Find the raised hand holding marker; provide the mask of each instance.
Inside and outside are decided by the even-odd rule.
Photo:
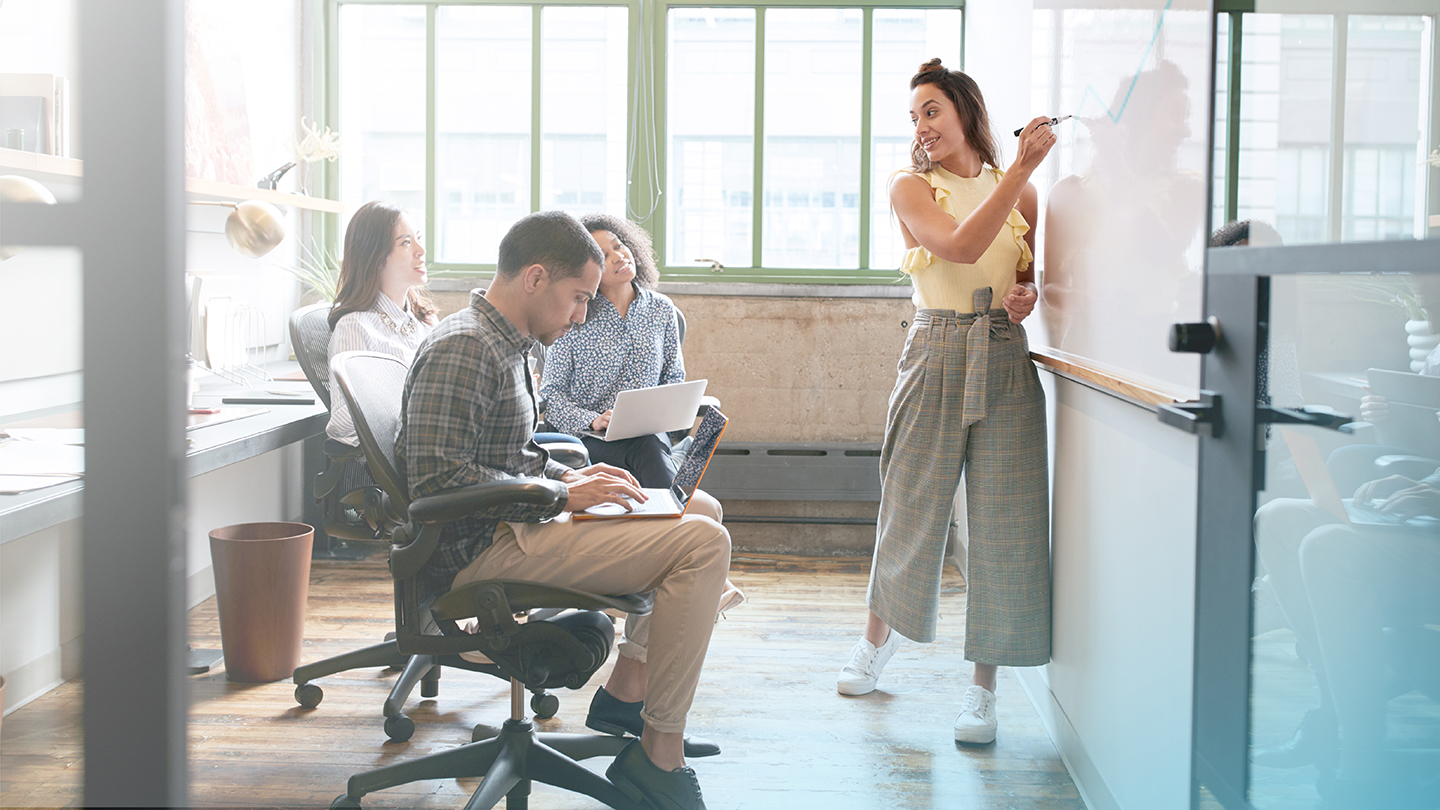
[[[1066,115],[1059,117],[1050,119],[1048,123],[1053,126],[1063,121],[1073,118],[1073,115]],[[1024,130],[1023,126],[1022,128],[1015,130],[1013,134],[1018,138]]]

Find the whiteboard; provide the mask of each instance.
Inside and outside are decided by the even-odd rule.
[[[1032,102],[1037,112],[1075,117],[1056,126],[1057,146],[1032,178],[1040,192],[1042,211],[1037,268],[1042,290],[1039,324],[1031,328],[1032,344],[1130,380],[1185,396],[1199,386],[1199,356],[1171,354],[1166,343],[1171,323],[1201,320],[1203,253],[1208,240],[1208,177],[1213,115],[1212,43],[1213,13],[1209,2],[1174,0],[1087,3],[1037,1],[1033,19]]]

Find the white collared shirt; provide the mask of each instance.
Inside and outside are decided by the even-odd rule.
[[[401,359],[408,367],[413,360],[416,350],[433,327],[423,322],[382,293],[370,310],[348,313],[340,318],[333,329],[329,344],[329,357],[333,358],[342,352],[362,350],[389,354]],[[358,436],[346,403],[332,377],[331,415],[326,430],[328,437],[358,447]],[[381,313],[388,317],[393,327],[382,319]],[[408,335],[401,334],[401,330],[410,330]],[[403,394],[397,391],[395,396],[399,397]]]

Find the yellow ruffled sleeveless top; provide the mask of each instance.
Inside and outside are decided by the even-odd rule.
[[[978,288],[991,287],[994,295],[992,308],[1000,309],[1002,298],[1016,282],[1017,274],[1027,268],[1034,257],[1023,237],[1031,228],[1017,210],[1012,209],[992,243],[974,265],[951,262],[935,256],[922,246],[907,250],[899,270],[910,275],[915,292],[913,298],[917,308],[953,310],[958,313],[974,312],[973,294]],[[986,166],[975,179],[959,177],[937,166],[933,171],[917,175],[927,180],[941,209],[958,222],[978,207],[997,185],[1003,171]]]

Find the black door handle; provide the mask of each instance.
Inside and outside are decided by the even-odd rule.
[[[1283,408],[1271,406],[1256,406],[1256,423],[1261,424],[1293,424],[1306,425],[1343,431],[1345,425],[1354,421],[1352,417],[1325,409],[1321,409],[1304,406],[1298,409]]]
[[[1197,401],[1176,403],[1172,405],[1162,404],[1158,406],[1158,415],[1161,422],[1193,434],[1207,435],[1213,437],[1221,436],[1222,425],[1220,407],[1220,395],[1212,391],[1200,390]]]

